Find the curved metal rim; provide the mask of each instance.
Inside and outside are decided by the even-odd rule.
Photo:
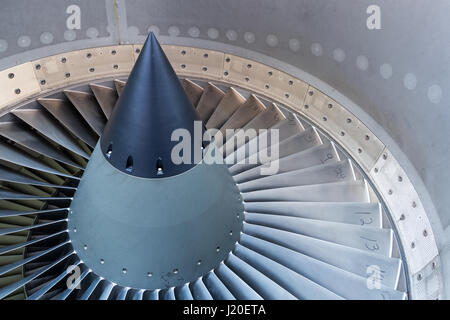
[[[400,242],[400,249],[407,266],[408,288],[411,298],[416,299],[439,298],[443,287],[437,245],[428,217],[417,192],[405,171],[384,144],[368,129],[366,125],[346,108],[303,80],[264,64],[248,59],[218,51],[182,46],[162,45],[177,74],[182,77],[216,82],[239,87],[276,102],[295,112],[318,128],[338,144],[355,162],[370,182],[386,209],[390,221]],[[0,116],[28,101],[37,97],[69,86],[116,77],[127,76],[138,56],[142,45],[118,45],[72,51],[39,59],[0,71],[0,78],[3,100],[0,104]],[[436,288],[436,278],[439,284],[437,293],[429,288]],[[400,181],[391,177],[403,177]],[[427,230],[426,236],[421,236],[424,230]],[[342,127],[346,128],[343,135]]]

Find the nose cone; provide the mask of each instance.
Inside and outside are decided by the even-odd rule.
[[[194,121],[199,121],[199,117],[184,91],[176,74],[153,33],[150,33],[142,49],[138,59],[127,81],[126,85],[106,126],[101,139],[101,149],[108,162],[121,171],[134,176],[145,178],[159,178],[177,175],[190,169],[197,164],[192,162],[188,163],[175,164],[171,158],[172,149],[179,141],[171,141],[172,133],[177,129],[186,129],[194,138]],[[194,155],[194,151],[201,147],[201,136],[198,141],[190,140],[191,155]]]

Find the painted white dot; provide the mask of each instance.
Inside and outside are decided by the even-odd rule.
[[[97,38],[99,34],[99,32],[97,28],[91,27],[87,29],[86,32],[87,37],[92,38],[90,39],[94,38]]]
[[[160,33],[160,29],[159,27],[155,25],[151,25],[148,29],[148,31],[147,29],[148,33],[152,32],[155,36],[158,36]]]
[[[356,64],[357,68],[363,71],[367,70],[369,65],[368,57],[361,55],[359,56],[358,56],[356,60]]]
[[[244,35],[244,40],[248,43],[254,43],[255,41],[255,35],[251,32],[245,32]]]
[[[40,39],[41,43],[45,44],[49,44],[52,43],[54,38],[52,33],[48,32],[44,32],[40,35]]]
[[[268,46],[272,47],[276,47],[278,44],[278,39],[275,35],[271,34],[269,34],[266,38],[266,42]]]
[[[169,36],[173,37],[177,37],[180,33],[180,29],[178,27],[174,26],[170,26],[168,29],[168,32]]]
[[[323,50],[322,46],[318,43],[313,43],[311,46],[311,51],[314,56],[321,56],[323,54]]]
[[[76,32],[73,30],[66,30],[64,33],[64,39],[67,41],[72,41],[76,39]]]
[[[333,50],[333,59],[338,62],[341,63],[346,59],[346,54],[344,50],[340,48],[337,48]]]
[[[217,29],[213,28],[209,28],[207,32],[208,37],[212,39],[217,39],[219,36],[219,31]]]
[[[31,42],[31,41],[30,37],[26,36],[20,36],[17,41],[18,46],[24,48],[30,46]]]
[[[389,64],[386,63],[381,65],[379,70],[381,77],[385,79],[389,79],[391,78],[393,73],[392,66]]]
[[[428,90],[427,94],[428,98],[432,103],[437,104],[441,101],[442,95],[442,90],[440,86],[435,84],[434,84],[428,88]]]
[[[132,26],[128,27],[127,31],[129,36],[134,37],[134,36],[138,36],[139,34],[139,28],[135,26]]]
[[[299,51],[300,47],[300,43],[299,40],[293,38],[288,41],[288,46],[291,51],[295,52]]]
[[[200,31],[198,27],[192,27],[188,29],[188,34],[192,37],[196,38],[199,37],[200,33]]]
[[[237,40],[238,36],[237,32],[234,30],[227,30],[226,35],[227,39],[231,41],[233,41]]]
[[[2,39],[0,39],[0,52],[5,52],[7,49],[8,48],[8,44],[6,40]]]
[[[417,79],[415,75],[411,73],[409,73],[404,76],[403,83],[406,89],[407,88],[409,90],[413,90],[416,88],[417,84]]]

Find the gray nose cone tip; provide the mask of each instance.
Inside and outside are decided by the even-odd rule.
[[[108,162],[121,171],[134,176],[145,178],[162,178],[177,175],[190,169],[196,164],[192,161],[188,163],[174,164],[171,158],[171,151],[178,141],[171,141],[171,135],[177,129],[186,129],[194,138],[194,121],[200,121],[199,116],[189,100],[179,80],[166,56],[153,33],[150,33],[130,74],[125,87],[105,128],[101,138],[101,149]],[[201,148],[201,140],[191,143],[191,156],[197,148]]]

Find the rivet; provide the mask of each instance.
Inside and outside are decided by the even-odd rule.
[[[227,76],[228,76],[229,72],[228,74],[228,71],[224,71],[224,75]]]
[[[401,213],[400,220],[405,220],[405,216],[406,215],[402,214]]]
[[[417,205],[415,201],[412,202],[412,207],[415,208],[417,207]]]
[[[309,96],[311,96],[315,93],[312,91],[310,91],[308,92]]]
[[[272,70],[271,72],[270,70],[268,73],[269,76],[272,76],[273,74]]]
[[[205,58],[208,58],[208,53],[206,53],[202,56]]]
[[[393,192],[390,188],[388,191],[389,196],[390,195],[394,194],[393,193]]]
[[[349,118],[348,117],[346,121],[348,122],[346,123],[351,123],[353,121]]]
[[[104,259],[100,259],[100,263],[103,264],[104,264]]]
[[[135,51],[136,53],[140,53],[140,49],[138,47]]]
[[[398,176],[398,181],[401,182],[402,182],[403,179],[402,176]]]
[[[65,77],[68,78],[70,77],[70,73],[68,71],[66,74],[65,72]]]
[[[249,81],[249,77],[245,77],[245,81],[249,82],[247,81]]]
[[[307,109],[309,108],[309,105],[305,104],[307,105],[304,105],[304,108]]]
[[[14,94],[20,94],[21,92],[22,91],[18,88],[17,89],[16,88],[14,92],[16,93]]]
[[[225,61],[228,62],[232,61],[231,60],[228,56]]]
[[[87,250],[87,248],[88,248],[86,244],[83,246],[84,251],[85,250]]]
[[[376,168],[374,168],[374,172],[377,173],[379,172],[379,170],[376,166]]]
[[[178,269],[174,269],[173,272],[174,274],[178,274],[179,270]]]
[[[182,55],[185,55],[186,53],[185,49],[184,51],[183,49],[181,52]]]
[[[9,79],[13,79],[14,77],[14,73],[9,73],[8,76]]]
[[[66,63],[67,59],[64,57],[62,57],[61,60],[62,63]]]
[[[424,230],[423,232],[423,236],[426,237],[427,237],[428,233],[427,234],[427,230]]]
[[[288,83],[290,84],[288,85],[293,85],[293,81],[291,80],[290,79]]]
[[[116,64],[114,64],[113,67],[114,69],[118,69],[118,65]]]
[[[90,68],[89,70],[90,72],[94,72],[96,70],[94,68]]]
[[[46,83],[46,79],[45,81],[44,79],[40,81],[41,86],[42,85],[45,85]]]
[[[147,275],[148,277],[152,277],[153,274],[150,272],[148,272]]]
[[[182,64],[181,67],[183,69],[187,66],[184,64]]]
[[[230,231],[229,234],[231,237],[233,235],[233,231]]]
[[[74,232],[76,233],[77,232],[77,228],[74,228],[73,231]]]
[[[422,275],[420,274],[417,275],[417,280],[420,281],[422,280]]]
[[[432,264],[432,268],[433,270],[436,269],[436,262],[433,261]]]
[[[207,71],[207,67],[205,66],[203,66],[202,69],[202,71],[206,72]]]
[[[360,148],[358,148],[358,153],[362,153],[363,150]]]
[[[327,117],[324,116],[322,119],[323,121],[327,121]]]
[[[112,50],[111,53],[113,55],[117,54],[116,53],[116,50]]]
[[[216,251],[219,252],[220,251],[220,247],[218,247],[220,246],[216,247]]]
[[[198,260],[197,263],[197,265],[201,265],[202,264],[202,260]]]
[[[127,273],[127,269],[125,268],[123,268],[122,271],[123,274],[126,274]]]
[[[93,57],[92,56],[92,54],[91,53],[87,53],[86,57],[89,58]]]
[[[386,160],[387,158],[387,154],[383,154],[383,159]]]
[[[333,105],[332,104],[328,104],[328,108],[331,109],[333,108]]]
[[[40,70],[41,69],[41,65],[40,64],[36,64],[35,67],[36,70]]]
[[[247,68],[249,69],[253,66],[251,64],[247,64]]]
[[[370,139],[370,136],[368,135],[366,135],[365,138],[366,141]]]
[[[415,243],[413,241],[411,244],[411,248],[415,249],[413,248],[415,248]]]
[[[288,98],[290,97],[289,93],[285,93],[285,97]]]
[[[270,87],[269,83],[268,85],[267,83],[265,86],[266,89],[269,89]]]
[[[345,132],[343,131],[341,131],[340,134],[341,136],[345,136]]]

